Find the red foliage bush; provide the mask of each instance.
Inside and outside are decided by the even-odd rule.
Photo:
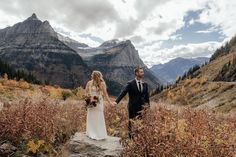
[[[18,146],[22,145],[24,147],[29,140],[36,139],[44,140],[48,145],[57,145],[64,142],[72,135],[77,131],[84,129],[85,114],[83,113],[85,112],[81,107],[81,105],[70,104],[66,104],[62,105],[57,102],[44,98],[44,99],[34,102],[27,99],[16,104],[12,104],[9,108],[4,108],[0,113],[0,140],[7,140],[13,143]]]
[[[122,137],[122,142],[124,149],[122,156],[126,157],[139,156],[150,156],[181,157],[191,156],[192,157],[232,157],[236,152],[236,120],[225,116],[223,117],[218,116],[208,111],[202,110],[196,110],[189,108],[174,110],[161,105],[155,106],[150,110],[146,110],[143,114],[143,119],[133,121],[133,126],[135,135],[133,140],[129,140],[127,134],[128,116],[126,103],[122,102],[118,107],[105,106],[105,119],[109,135],[114,135]],[[86,119],[86,112],[83,106],[83,102],[79,102],[75,104],[68,102],[59,103],[58,101],[51,99],[44,98],[36,101],[32,101],[28,99],[12,105],[0,111],[0,139],[9,141],[18,147],[22,146],[24,150],[28,142],[34,140],[42,140],[53,148],[63,143],[67,140],[77,131],[85,131]]]
[[[207,111],[201,110],[196,110],[189,108],[185,108],[180,111],[176,110],[169,109],[163,106],[158,106],[151,110],[146,110],[143,114],[143,119],[133,121],[135,135],[133,140],[125,140],[124,145],[125,149],[122,156],[126,157],[130,157],[134,156],[137,157],[152,156],[159,157],[157,156],[174,157],[204,157],[233,157],[236,153],[236,120],[229,118],[220,118],[213,114]]]

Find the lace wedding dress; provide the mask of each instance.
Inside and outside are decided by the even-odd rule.
[[[103,96],[97,91],[95,86],[92,85],[89,89],[89,92],[91,96],[98,96],[99,100],[96,107],[88,108],[87,111],[86,129],[86,135],[91,138],[94,139],[98,140],[105,139],[107,136],[107,132],[105,123],[104,112],[104,105]]]

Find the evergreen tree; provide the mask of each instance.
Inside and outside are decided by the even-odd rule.
[[[40,84],[42,83],[38,80],[36,78],[32,73],[28,73],[23,70],[16,70],[10,65],[4,62],[0,59],[0,76],[3,77],[5,73],[6,74],[7,74],[8,79],[16,79],[18,82],[21,78],[22,79],[30,83],[39,84]]]

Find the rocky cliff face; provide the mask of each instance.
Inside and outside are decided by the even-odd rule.
[[[90,70],[86,64],[78,54],[78,53],[59,40],[57,34],[50,25],[48,21],[43,22],[39,20],[35,14],[24,21],[16,24],[14,26],[10,27],[0,30],[0,57],[11,64],[18,69],[24,69],[32,72],[39,80],[43,81],[50,82],[50,84],[56,84],[61,86],[70,88],[75,87],[79,85],[84,85],[88,78]]]
[[[58,33],[57,35],[58,39],[64,43],[68,46],[76,51],[82,49],[80,48],[84,49],[82,48],[88,48],[89,46],[87,44],[81,43],[68,37],[66,37]]]
[[[15,42],[15,44],[21,44],[27,40],[27,38],[22,38],[25,37],[32,37],[37,34],[41,36],[46,35],[44,36],[56,37],[57,35],[57,34],[50,25],[48,21],[43,21],[45,22],[40,21],[34,13],[33,15],[24,21],[16,24],[14,26],[5,28],[5,29],[0,30],[0,39],[1,43],[5,41],[5,42],[9,42],[9,39],[13,39],[12,40],[11,42]]]
[[[144,67],[145,71],[145,76],[144,80],[149,84],[150,89],[153,89],[160,84],[160,83],[159,79],[154,76],[154,75],[147,67],[140,58],[138,52],[133,45],[130,40],[122,41],[114,40],[110,40],[112,41],[107,41],[103,43],[103,44],[96,48],[88,48],[78,51],[77,51],[83,58],[90,67],[95,70],[99,70],[103,73],[104,77],[109,85],[111,86],[109,90],[112,94],[116,95],[120,93],[121,88],[125,85],[127,81],[133,79],[134,77],[134,69],[138,66]]]

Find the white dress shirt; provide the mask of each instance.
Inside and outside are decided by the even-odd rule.
[[[138,82],[140,82],[141,88],[141,93],[143,90],[143,86],[142,82],[143,84],[142,80],[139,80],[135,78],[138,89],[140,91],[139,87]]]

